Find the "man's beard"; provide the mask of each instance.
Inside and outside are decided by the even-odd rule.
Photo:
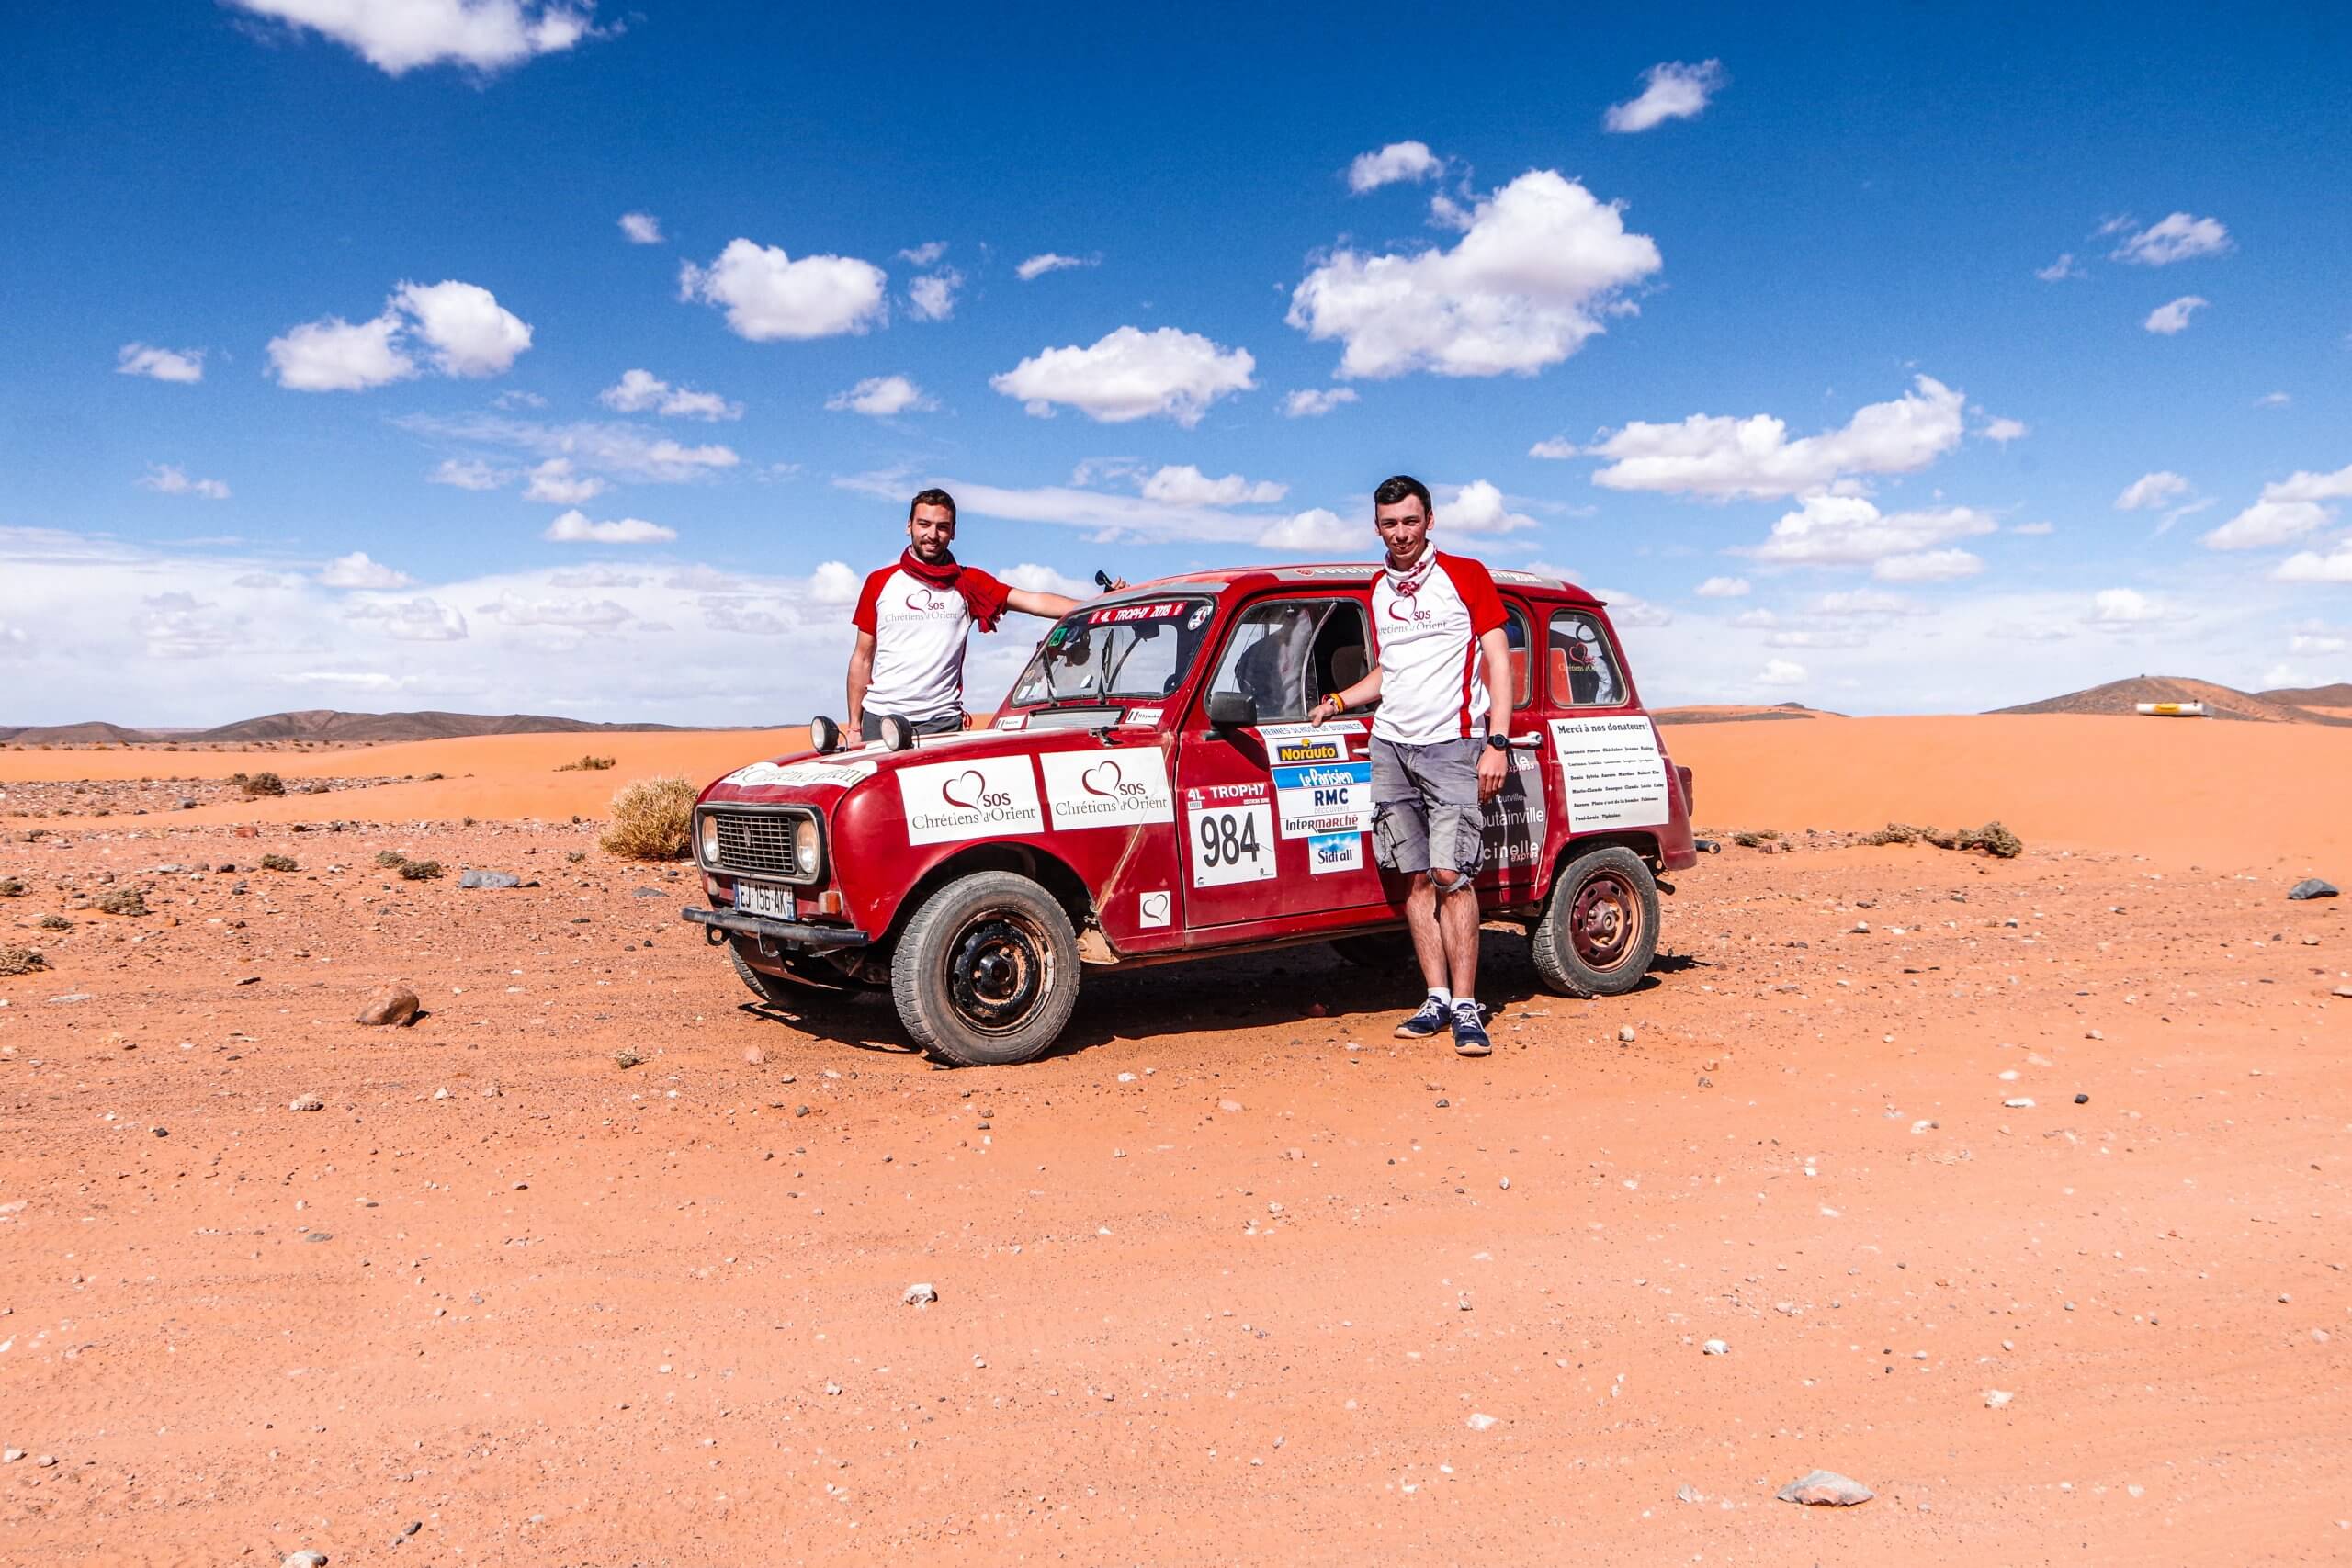
[[[911,547],[917,558],[928,563],[935,563],[951,552],[952,547],[951,542],[942,539],[935,539],[927,543],[918,541],[912,543]]]

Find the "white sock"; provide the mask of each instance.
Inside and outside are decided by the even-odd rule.
[[[1478,1010],[1478,1005],[1472,997],[1464,996],[1454,999],[1452,1005],[1455,1010],[1466,1008],[1476,1013]]]
[[[1450,1009],[1453,1004],[1452,995],[1448,987],[1437,987],[1429,988],[1429,998],[1438,1002],[1442,1008]]]

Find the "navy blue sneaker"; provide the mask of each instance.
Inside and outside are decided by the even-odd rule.
[[[1419,1040],[1432,1037],[1448,1028],[1450,1015],[1445,1004],[1434,996],[1430,996],[1418,1011],[1398,1024],[1394,1032],[1396,1038]]]
[[[1480,1008],[1475,1001],[1460,1000],[1453,1004],[1451,1020],[1454,1047],[1458,1055],[1468,1056],[1481,1056],[1490,1054],[1492,1047],[1491,1040],[1483,1025]]]

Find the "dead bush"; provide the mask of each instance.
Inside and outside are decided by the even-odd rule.
[[[374,865],[383,869],[398,869],[405,863],[407,857],[400,852],[388,849],[377,852],[374,857]]]
[[[0,947],[0,976],[17,976],[36,973],[48,968],[47,962],[41,953],[28,949],[11,947]]]
[[[688,852],[692,813],[698,793],[693,783],[684,777],[663,776],[636,781],[615,794],[611,825],[599,841],[603,849],[625,859],[650,861],[683,859]]]
[[[93,900],[94,907],[105,913],[121,916],[143,916],[149,912],[142,888],[133,885],[119,885],[106,889]]]
[[[560,765],[554,771],[566,772],[607,771],[616,767],[616,759],[613,757],[600,757],[594,755],[584,755],[576,761]]]
[[[231,775],[227,782],[241,790],[249,797],[283,795],[287,791],[282,779],[276,773],[265,772],[249,774],[240,772]]]
[[[65,916],[51,912],[39,917],[34,923],[38,929],[52,931],[64,931],[73,929],[74,922]]]
[[[1883,829],[1864,837],[1860,842],[1871,845],[1892,845],[1925,843],[1942,849],[1962,851],[1980,849],[1997,858],[2015,858],[2023,852],[2022,841],[1996,819],[1977,828],[1948,832],[1928,826],[1891,823]]]
[[[22,879],[13,876],[0,876],[0,897],[17,897],[26,896],[28,890],[28,886]]]
[[[440,863],[435,860],[403,860],[398,866],[399,874],[405,880],[419,881],[438,878],[443,874],[443,868]]]
[[[300,869],[299,864],[293,857],[277,853],[262,855],[258,863],[259,868],[265,871],[278,872],[294,872]]]

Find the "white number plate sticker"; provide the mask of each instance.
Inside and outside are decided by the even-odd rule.
[[[789,920],[797,918],[795,895],[790,889],[739,880],[734,887],[734,907],[736,911]]]
[[[1196,807],[1189,812],[1188,835],[1192,863],[1192,886],[1201,887],[1270,880],[1275,876],[1273,823],[1271,805],[1261,804]]]

